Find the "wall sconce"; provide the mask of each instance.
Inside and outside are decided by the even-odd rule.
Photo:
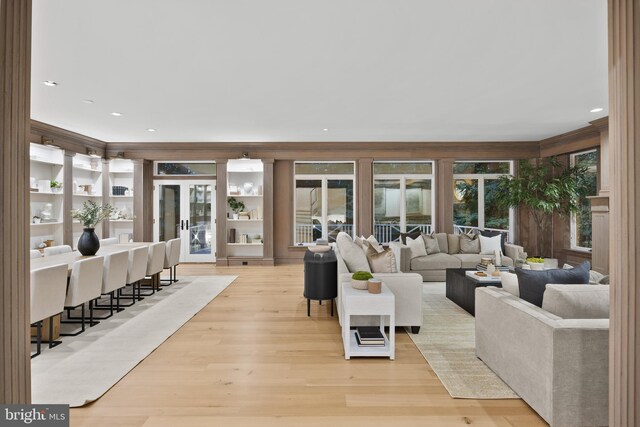
[[[249,153],[247,152],[242,152],[242,154],[241,159],[244,160],[250,160]]]
[[[57,148],[61,148],[59,146],[54,144],[54,140],[52,138],[45,136],[41,136],[41,144],[47,147]]]
[[[102,157],[96,152],[98,151],[91,149],[87,149],[87,155],[88,155],[93,158],[98,158]]]

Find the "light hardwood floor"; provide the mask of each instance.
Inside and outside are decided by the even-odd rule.
[[[468,400],[451,398],[406,333],[398,329],[396,359],[344,359],[338,320],[329,316],[329,305],[312,303],[311,317],[306,316],[306,301],[302,295],[302,266],[256,267],[218,267],[194,264],[179,266],[178,275],[239,275],[238,279],[101,398],[87,407],[71,410],[71,426],[197,426],[262,425],[311,426],[343,425],[354,426],[387,425],[392,426],[537,426],[546,424],[521,400]]]

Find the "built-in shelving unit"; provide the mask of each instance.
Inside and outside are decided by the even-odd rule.
[[[47,241],[52,245],[63,245],[63,234],[64,196],[62,188],[51,188],[51,182],[57,182],[63,185],[64,173],[64,152],[60,149],[39,144],[30,144],[30,216],[31,220],[30,239],[30,248],[35,249]]]
[[[92,200],[99,205],[103,204],[102,185],[103,175],[102,166],[102,162],[100,158],[80,154],[76,154],[73,158],[73,181],[71,186],[73,194],[72,201],[72,209],[80,209],[86,201]],[[79,221],[74,220],[72,232],[72,248],[76,248],[78,240],[83,232],[83,228]],[[102,238],[102,226],[97,226],[95,231],[99,238]]]
[[[263,185],[264,179],[263,164],[261,160],[254,160],[242,159],[240,160],[229,160],[227,166],[227,257],[240,259],[263,258],[263,215]],[[231,197],[245,204],[245,209],[237,216],[231,209],[228,203]]]
[[[109,221],[109,236],[118,238],[122,241],[128,241],[133,235],[133,228],[134,208],[133,204],[134,168],[131,160],[121,159],[112,159],[109,164],[109,203],[116,208],[116,212]]]

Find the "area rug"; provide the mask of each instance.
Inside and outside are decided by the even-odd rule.
[[[237,276],[181,276],[178,282],[120,312],[76,337],[62,337],[63,344],[52,349],[45,348],[42,354],[32,360],[32,404],[68,404],[72,407],[79,407],[98,399],[130,371],[233,282]]]
[[[513,391],[475,355],[475,318],[451,301],[445,297],[445,283],[428,283],[423,286],[423,309],[424,323],[419,334],[408,334],[412,339],[451,396],[455,398],[480,399],[515,399],[520,397]]]

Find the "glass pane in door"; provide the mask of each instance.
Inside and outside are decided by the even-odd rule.
[[[322,237],[322,180],[302,180],[300,179],[296,181],[296,191],[295,204],[296,202],[295,223],[296,243],[312,243],[316,240]]]
[[[329,242],[334,242],[339,232],[343,231],[353,237],[354,220],[353,197],[353,180],[349,179],[343,180],[327,180],[327,230]]]
[[[400,183],[400,179],[376,179],[374,182],[374,237],[381,243],[386,243],[399,240],[401,231],[400,216],[401,200]]]
[[[189,187],[189,254],[211,254],[212,242],[212,214],[211,210],[212,186],[207,184],[190,184]]]
[[[180,237],[180,220],[181,216],[180,207],[180,185],[159,185],[159,241],[166,241]]]
[[[453,207],[454,219],[454,226],[458,226],[462,232],[467,232],[469,228],[478,227],[478,179],[455,179],[453,191],[454,193]]]
[[[432,217],[432,191],[430,179],[406,179],[405,197],[406,219],[406,232],[409,233],[417,231],[427,234],[431,233]]]

